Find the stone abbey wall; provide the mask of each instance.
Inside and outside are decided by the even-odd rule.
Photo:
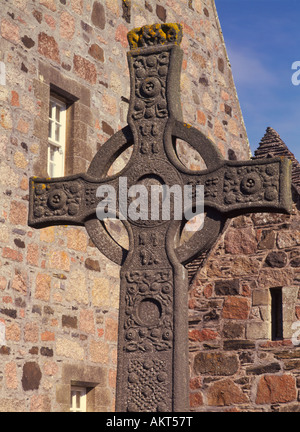
[[[281,215],[266,216],[262,214],[237,217],[220,240],[204,266],[198,273],[191,286],[190,295],[190,325],[189,329],[191,372],[191,405],[195,410],[214,411],[299,411],[299,357],[300,351],[297,339],[300,325],[299,266],[299,232],[297,227],[299,223],[299,200],[297,196],[293,216]],[[282,287],[283,311],[283,340],[272,340],[271,290]]]
[[[70,383],[88,383],[94,389],[89,393],[88,410],[114,411],[118,313],[119,267],[100,254],[86,234],[85,230],[77,227],[61,226],[34,230],[27,226],[28,200],[28,182],[30,176],[47,176],[47,150],[49,99],[52,92],[67,101],[68,130],[67,139],[66,174],[85,172],[96,152],[107,139],[125,125],[130,91],[126,53],[128,49],[127,32],[132,28],[157,22],[181,22],[185,34],[181,46],[184,52],[181,87],[184,120],[201,130],[215,142],[225,158],[248,159],[250,154],[246,134],[214,5],[212,0],[97,0],[16,0],[3,2],[0,20],[0,314],[0,411],[68,411],[70,407]],[[244,349],[237,341],[249,338],[249,328],[261,324],[258,318],[261,302],[255,273],[266,257],[268,248],[262,249],[255,242],[261,242],[265,231],[254,217],[237,219],[216,248],[211,260],[192,283],[190,305],[192,316],[190,326],[191,364],[191,406],[193,410],[219,409],[236,404],[250,410],[254,407],[248,401],[251,380],[257,381],[263,376],[247,371],[256,365],[252,355],[268,357],[271,346],[262,348],[262,353],[247,342],[245,352],[220,353],[230,338],[232,350]],[[290,384],[288,401],[296,402],[296,375],[283,368],[296,360],[284,353],[272,371]],[[220,404],[208,397],[218,386],[223,393],[233,380],[237,396]],[[202,325],[198,319],[204,310],[211,314],[233,314],[236,309],[244,316],[226,316],[224,322],[204,319]],[[221,363],[221,371],[203,370],[210,361],[208,354]],[[182,159],[191,165],[198,166],[201,161],[197,158],[191,163],[188,151],[182,146]],[[225,264],[213,265],[223,255],[231,270],[226,273]],[[218,291],[216,280],[228,279],[229,283]],[[256,305],[251,306],[251,288],[257,294]],[[291,250],[279,248],[291,260]],[[249,359],[247,366],[239,362],[243,356]],[[241,246],[249,243],[247,250],[232,250]],[[230,364],[227,372],[222,368],[229,358]],[[237,374],[240,369],[246,370],[246,377]],[[254,319],[248,323],[249,314],[256,314]]]
[[[300,325],[299,250],[299,195],[298,176],[299,164],[278,135],[272,128],[268,128],[255,154],[256,158],[264,157],[270,153],[274,156],[288,156],[293,162],[293,209],[291,215],[279,214],[257,214],[240,216],[229,222],[227,228],[217,243],[201,269],[196,273],[191,284],[189,293],[190,325],[189,329],[191,384],[191,408],[198,411],[300,412],[300,365],[299,361],[300,351],[299,331]],[[276,306],[276,296],[279,292],[281,309]]]

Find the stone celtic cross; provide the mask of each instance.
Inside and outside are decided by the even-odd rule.
[[[37,228],[61,224],[84,226],[93,242],[103,254],[121,266],[120,275],[121,280],[119,318],[118,361],[116,404],[116,411],[153,411],[167,412],[189,411],[188,324],[187,296],[188,288],[187,273],[183,265],[195,258],[198,254],[210,248],[221,232],[226,218],[245,213],[263,211],[289,212],[291,204],[290,161],[280,158],[273,158],[256,161],[228,161],[224,159],[214,144],[199,131],[182,121],[179,83],[181,70],[182,52],[179,46],[182,36],[182,29],[180,24],[156,24],[133,30],[127,34],[131,49],[128,55],[131,84],[131,94],[127,126],[110,138],[99,150],[92,161],[86,174],[50,179],[30,178],[30,197],[29,226]],[[196,231],[186,243],[176,246],[174,239],[183,222],[171,216],[170,220],[124,220],[130,243],[128,252],[115,242],[106,229],[105,224],[96,217],[96,207],[100,200],[97,196],[97,187],[105,184],[115,187],[119,201],[119,179],[126,176],[128,189],[131,185],[157,183],[165,185],[204,185],[205,216],[203,229]],[[208,168],[201,171],[188,170],[179,160],[175,146],[176,139],[184,140],[197,150]],[[128,163],[118,175],[107,176],[107,172],[114,160],[133,144],[133,153]]]

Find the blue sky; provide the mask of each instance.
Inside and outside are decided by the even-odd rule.
[[[300,85],[292,85],[292,75],[296,73],[294,79],[300,84],[300,71],[297,75],[297,70],[300,70],[300,0],[215,0],[216,5],[234,78],[252,152],[256,149],[268,126],[273,127],[279,134],[290,150],[300,163]],[[298,69],[292,70],[292,63],[299,61]]]

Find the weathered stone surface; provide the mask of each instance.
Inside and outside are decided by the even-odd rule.
[[[207,374],[215,376],[225,376],[232,375],[236,373],[238,369],[238,360],[236,355],[230,355],[221,353],[211,352],[201,352],[196,355],[194,361],[194,367],[195,373],[200,374]]]
[[[260,321],[256,322],[254,321],[250,321],[247,323],[246,332],[246,337],[251,340],[267,339],[271,338],[271,327],[268,321]]]
[[[61,13],[60,20],[60,36],[64,39],[70,40],[73,38],[75,31],[75,20],[72,15],[65,11]]]
[[[231,279],[233,280],[228,280],[216,281],[215,284],[215,293],[218,295],[230,296],[239,294],[239,280],[237,279]]]
[[[284,370],[286,371],[299,370],[300,366],[300,360],[287,360],[289,361],[284,361]]]
[[[290,260],[290,266],[294,268],[296,268],[300,267],[300,256],[297,256]]]
[[[253,290],[252,295],[252,305],[255,306],[265,306],[270,305],[271,301],[270,291],[266,289],[262,289],[258,290]]]
[[[25,399],[19,398],[0,398],[0,411],[3,412],[11,412],[13,413],[18,412],[23,412],[26,410],[26,406]]]
[[[22,386],[24,391],[35,390],[37,390],[39,387],[42,375],[39,365],[35,362],[28,362],[24,364],[23,369],[22,382]]]
[[[48,347],[41,347],[40,349],[40,353],[42,356],[49,357],[53,357],[53,349]]]
[[[78,327],[78,323],[77,317],[75,317],[63,315],[62,318],[62,325],[63,327],[76,328]]]
[[[258,213],[252,215],[251,218],[256,226],[259,226],[264,227],[267,225],[271,225],[284,223],[288,218],[287,215],[283,215],[278,213],[272,214]]]
[[[24,330],[24,340],[27,342],[37,343],[39,339],[39,328],[37,324],[35,323],[27,323]]]
[[[34,40],[28,36],[26,35],[21,39],[25,47],[29,49],[33,47],[35,44]]]
[[[10,217],[10,222],[15,225],[26,225],[27,214],[27,210],[26,205],[21,202],[16,201],[12,201],[11,203],[10,212],[9,219]]]
[[[232,339],[241,338],[245,336],[245,325],[243,324],[230,321],[228,321],[224,323],[223,332],[223,337],[228,339]]]
[[[281,370],[281,367],[279,363],[270,363],[272,364],[263,365],[253,366],[246,368],[246,374],[249,375],[258,375],[270,373],[275,373]]]
[[[163,6],[159,5],[157,5],[156,8],[156,13],[159,19],[164,22],[166,21],[166,10]]]
[[[85,80],[91,83],[91,84],[95,84],[97,79],[97,71],[95,65],[88,60],[78,55],[74,55],[73,61],[74,69],[75,73],[80,77]]]
[[[43,32],[39,34],[38,41],[38,49],[40,54],[54,61],[59,63],[60,61],[60,57],[59,48],[57,43],[53,36],[50,36]]]
[[[113,129],[109,124],[104,121],[102,122],[102,126],[103,132],[104,132],[109,135],[112,136],[114,134],[114,130]]]
[[[213,340],[217,338],[218,337],[218,333],[216,331],[208,329],[198,330],[194,329],[189,331],[189,340],[196,342],[201,342],[209,340]]]
[[[259,284],[262,288],[266,288],[282,286],[286,286],[293,285],[294,274],[292,270],[293,269],[286,268],[288,269],[281,269],[265,268],[263,272],[262,271],[259,277]]]
[[[51,412],[51,401],[49,397],[45,395],[33,395],[31,399],[30,407],[30,411],[33,412]]]
[[[15,43],[19,42],[20,38],[20,34],[19,27],[15,24],[7,19],[3,19],[1,22],[1,34],[3,38]]]
[[[92,362],[99,363],[109,364],[109,346],[107,342],[92,340],[89,347],[90,358]]]
[[[95,332],[95,327],[94,314],[93,310],[81,310],[80,313],[79,323],[79,327],[80,331],[90,334],[94,334]]]
[[[104,53],[102,48],[97,44],[92,44],[89,49],[88,53],[94,58],[99,61],[104,62]]]
[[[268,249],[273,249],[275,244],[276,236],[275,232],[270,230],[262,230],[261,236],[260,240],[258,244],[258,249],[263,249],[261,250]]]
[[[292,230],[294,231],[283,231],[278,233],[277,238],[277,245],[279,249],[287,248],[292,247],[299,245],[300,245],[300,232],[296,230]]]
[[[80,304],[88,304],[89,299],[87,286],[86,281],[86,277],[84,272],[79,270],[77,271],[72,273],[67,288],[66,297],[68,301],[75,301]]]
[[[85,261],[85,266],[87,269],[95,271],[100,272],[100,265],[98,260],[94,260],[90,258],[87,258]]]
[[[300,352],[299,348],[295,350],[289,350],[275,351],[274,354],[275,358],[280,359],[300,359]],[[300,380],[299,383],[300,385]]]
[[[199,392],[197,393],[191,393],[190,396],[190,407],[192,408],[196,408],[203,405],[203,395]]]
[[[5,367],[5,375],[6,387],[9,389],[17,389],[18,385],[17,366],[15,362],[9,362],[11,363],[7,363]]]
[[[87,237],[84,231],[79,229],[69,229],[67,233],[67,242],[68,248],[83,252],[85,252],[87,247]]]
[[[227,297],[225,300],[222,314],[224,319],[247,319],[249,315],[250,311],[250,305],[248,299],[241,297]]]
[[[17,316],[17,311],[14,309],[5,308],[1,308],[0,311],[0,313],[8,317],[15,319]]]
[[[28,280],[25,274],[22,274],[18,272],[17,271],[13,279],[11,287],[15,290],[19,292],[24,295],[27,293],[28,284]]]
[[[265,404],[284,403],[293,401],[297,398],[296,385],[295,378],[289,375],[284,375],[280,376],[276,375],[267,375],[260,378],[257,388],[256,401],[256,405]]]
[[[44,6],[53,12],[55,12],[57,10],[57,6],[56,5],[55,0],[40,0],[40,4]]]
[[[6,340],[9,341],[9,340],[17,342],[20,341],[21,335],[21,331],[20,327],[17,323],[14,323],[7,325],[5,331]],[[7,353],[5,349],[5,354]]]
[[[124,48],[127,47],[128,43],[127,38],[128,29],[127,28],[124,24],[121,24],[117,27],[115,37],[116,41],[121,43],[121,44]]]
[[[270,252],[267,257],[266,260],[267,265],[268,265],[271,267],[280,268],[285,267],[285,266],[287,263],[287,256],[285,252]]]
[[[248,340],[226,340],[228,341],[224,341],[224,349],[227,350],[244,350],[255,349],[255,342]]]
[[[130,23],[131,19],[131,0],[123,0],[122,5],[122,11],[123,13],[122,18],[128,23]]]
[[[52,251],[50,257],[49,263],[49,267],[54,269],[68,271],[70,270],[70,259],[68,254],[64,251],[58,251]]]
[[[300,412],[300,405],[297,401],[297,403],[293,404],[284,405],[279,408],[279,412],[290,412],[288,413],[295,412]]]
[[[251,228],[242,229],[228,230],[225,237],[225,249],[227,253],[236,254],[252,254],[256,252],[257,248],[257,243],[254,232]]]
[[[36,278],[35,298],[40,299],[46,301],[48,301],[50,297],[51,283],[51,277],[47,274],[38,274]]]
[[[92,22],[94,25],[102,30],[105,28],[106,19],[105,18],[105,10],[102,4],[96,1],[93,4],[93,6],[91,18]]]
[[[248,399],[246,395],[241,391],[240,387],[235,384],[232,380],[222,380],[210,385],[207,396],[208,400],[208,405],[213,406],[227,406],[231,405],[247,403]]]
[[[19,262],[21,262],[23,261],[23,257],[22,253],[16,250],[14,250],[8,247],[4,247],[6,248],[3,248],[2,257],[11,260]]]
[[[64,338],[58,338],[57,342],[56,343],[56,351],[57,355],[75,360],[83,360],[85,357],[85,353],[83,347],[76,341]]]
[[[209,262],[207,266],[206,265],[207,276],[214,278],[214,277],[221,278],[231,277],[234,278],[247,274],[248,275],[253,275],[257,274],[257,271],[260,266],[260,262],[254,257],[236,255],[227,261],[225,257],[223,261],[224,266],[220,266],[214,262]]]

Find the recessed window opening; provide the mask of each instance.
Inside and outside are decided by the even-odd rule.
[[[71,402],[70,411],[73,412],[86,412],[87,410],[87,405],[86,401],[87,397],[87,388],[83,387],[75,386],[71,386]]]
[[[276,288],[272,288],[270,289],[271,297],[271,317],[272,335],[272,339],[273,341],[278,340],[282,340],[283,338],[283,309],[282,294],[282,290],[281,286]]]
[[[59,177],[64,175],[65,163],[66,141],[66,124],[67,118],[66,114],[67,108],[67,104],[53,95],[50,96],[49,111],[49,123],[48,146],[48,173],[50,177]]]

